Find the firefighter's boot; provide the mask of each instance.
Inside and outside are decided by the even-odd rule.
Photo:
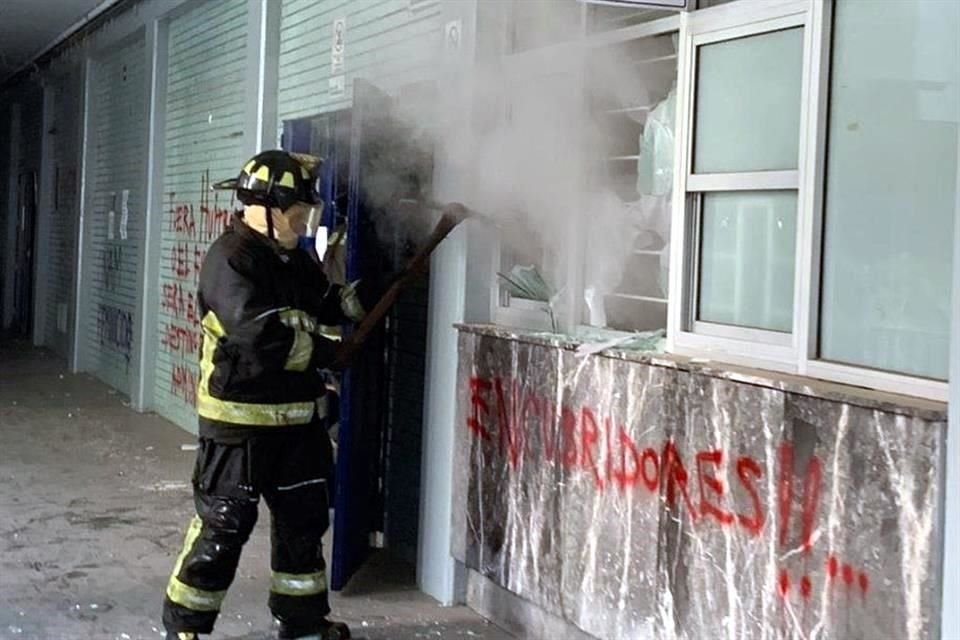
[[[352,637],[348,626],[343,622],[324,621],[322,629],[316,632],[305,635],[293,635],[290,629],[281,624],[278,637],[281,640],[348,640]]]

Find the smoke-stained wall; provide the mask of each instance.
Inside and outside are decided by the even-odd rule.
[[[744,372],[721,371],[659,357],[578,357],[560,344],[527,339],[498,330],[466,330],[460,336],[457,487],[454,556],[499,585],[601,639],[794,638],[878,639],[934,637],[937,623],[939,484],[945,435],[945,411],[931,403],[905,403],[876,395],[853,395],[837,386],[770,380]]]

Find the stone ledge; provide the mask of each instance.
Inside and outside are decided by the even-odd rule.
[[[808,377],[724,363],[718,361],[697,359],[666,353],[640,352],[613,348],[591,357],[610,358],[683,371],[796,394],[937,422],[947,422],[947,404],[912,396],[890,393]],[[487,324],[458,324],[454,327],[463,332],[572,351],[582,344],[571,337],[532,331],[527,331]]]

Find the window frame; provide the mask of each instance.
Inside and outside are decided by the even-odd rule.
[[[681,16],[677,118],[677,157],[675,162],[667,344],[669,353],[759,367],[878,390],[944,401],[948,398],[948,382],[822,360],[819,354],[820,300],[831,55],[831,37],[833,0],[739,0]],[[804,27],[798,171],[727,175],[692,176],[696,46],[792,27]],[[797,224],[794,285],[793,331],[788,334],[695,322],[699,242],[698,213],[690,204],[702,192],[753,188],[762,184],[767,190],[778,184],[797,191]]]
[[[565,67],[576,80],[575,89],[582,93],[586,82],[587,65],[581,56],[583,52],[640,39],[671,34],[681,37],[682,11],[650,21],[605,31],[590,32],[589,5],[584,3],[581,16],[581,29],[579,37],[536,48],[513,51],[508,18],[500,35],[501,67],[504,84],[519,84],[556,74],[557,67]],[[629,332],[608,328],[593,327],[585,321],[586,309],[584,293],[586,242],[582,233],[583,220],[572,215],[566,223],[563,263],[563,282],[557,283],[559,301],[556,318],[561,331],[575,335],[629,335]],[[541,331],[552,331],[547,304],[501,295],[501,282],[496,272],[501,266],[501,246],[495,241],[492,255],[495,267],[491,275],[491,319],[496,324],[512,328]],[[580,175],[586,176],[587,159],[582,159]],[[585,96],[582,107],[586,115],[590,109]],[[669,286],[666,305],[669,318],[670,299]],[[680,70],[678,50],[678,75]],[[506,9],[512,5],[504,3]]]

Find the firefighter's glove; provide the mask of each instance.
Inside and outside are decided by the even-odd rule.
[[[343,287],[340,292],[341,308],[345,316],[353,322],[358,323],[362,321],[366,315],[366,311],[360,299],[358,292],[359,279]]]

